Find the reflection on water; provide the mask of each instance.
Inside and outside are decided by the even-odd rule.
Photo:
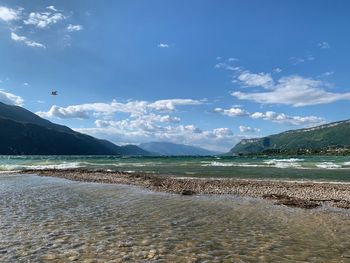
[[[124,261],[137,262],[350,262],[346,256],[350,256],[350,215],[347,211],[333,210],[302,210],[275,206],[265,201],[224,196],[193,196],[189,197],[151,192],[128,186],[98,184],[75,182],[53,178],[44,178],[30,175],[10,176],[0,175],[0,262],[120,262]]]

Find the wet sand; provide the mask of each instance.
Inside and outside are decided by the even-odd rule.
[[[272,200],[275,204],[308,209],[315,208],[325,205],[329,205],[337,208],[350,209],[350,184],[302,181],[295,182],[285,181],[229,179],[203,178],[182,178],[171,176],[135,173],[119,172],[111,172],[100,170],[74,169],[59,170],[51,169],[45,170],[28,170],[21,172],[24,174],[35,174],[41,176],[47,176],[63,178],[70,180],[99,183],[122,184],[133,185],[146,188],[154,191],[180,194],[185,195],[208,194],[217,194],[215,195],[227,194],[245,197],[262,198]]]

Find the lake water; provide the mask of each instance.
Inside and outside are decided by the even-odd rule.
[[[75,182],[57,178],[41,177],[32,175],[0,174],[0,262],[182,262],[344,262],[350,262],[350,211],[327,208],[305,210],[276,206],[267,201],[229,196],[184,196],[153,192],[130,186]]]
[[[225,177],[246,178],[300,180],[341,181],[350,181],[350,156],[317,156],[265,157],[132,157],[124,158],[113,156],[0,156],[0,172],[18,171],[25,169],[37,169],[54,168],[58,169],[73,168],[88,168],[123,171],[134,172],[142,172],[181,176],[200,177]]]

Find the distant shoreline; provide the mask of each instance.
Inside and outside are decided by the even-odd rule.
[[[345,183],[310,182],[258,180],[250,179],[238,179],[190,178],[140,173],[112,172],[100,170],[78,169],[65,169],[61,170],[53,169],[48,169],[44,170],[24,170],[20,174],[35,174],[41,176],[57,177],[77,181],[100,183],[121,184],[133,185],[146,188],[153,191],[180,194],[185,195],[208,194],[214,194],[218,195],[225,194],[235,195],[245,197],[262,198],[272,200],[275,204],[309,209],[319,207],[326,204],[337,208],[350,209],[350,185]]]

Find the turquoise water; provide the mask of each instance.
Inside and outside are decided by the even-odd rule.
[[[152,173],[166,175],[197,177],[222,177],[268,179],[291,180],[309,180],[332,181],[350,181],[350,157],[346,156],[302,156],[280,157],[169,157],[127,157],[127,158],[112,156],[0,156],[0,172],[19,171],[25,169],[42,169],[53,168],[57,169],[76,168],[89,168],[118,171],[141,172]]]

